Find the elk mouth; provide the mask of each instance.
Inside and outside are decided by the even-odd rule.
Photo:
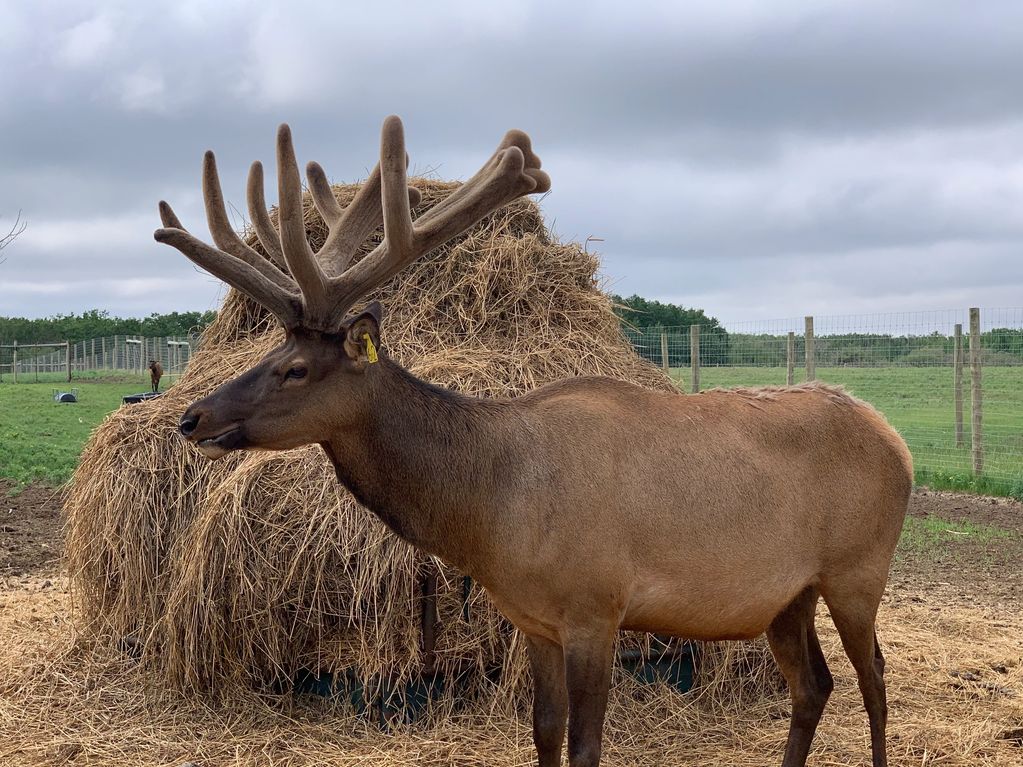
[[[215,460],[220,458],[228,453],[243,447],[245,440],[241,426],[235,426],[216,436],[199,440],[196,444],[198,448],[208,459]]]

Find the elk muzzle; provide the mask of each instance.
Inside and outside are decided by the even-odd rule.
[[[246,440],[242,425],[236,421],[218,426],[215,418],[202,407],[202,403],[196,403],[189,407],[179,421],[178,430],[183,438],[196,444],[200,451],[209,459],[215,460],[234,450],[246,447]]]

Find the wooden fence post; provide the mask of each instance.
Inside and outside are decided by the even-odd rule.
[[[794,384],[795,350],[795,335],[793,331],[789,331],[788,334],[786,352],[787,361],[786,378],[786,384],[790,386]]]
[[[668,339],[666,330],[662,330],[661,335],[661,350],[662,366],[664,374],[670,377],[669,361],[668,354]]]
[[[962,323],[957,323],[954,327],[954,338],[953,357],[954,379],[955,427],[955,445],[957,449],[963,447],[963,390],[962,386],[963,364]]]
[[[66,369],[67,381],[71,382],[72,378],[72,374],[71,351],[70,341],[65,341],[66,365]]]
[[[690,346],[691,368],[691,392],[695,394],[700,391],[700,325],[690,325]]]
[[[970,308],[970,356],[971,374],[972,454],[974,476],[982,475],[984,457],[982,427],[982,391],[981,378],[982,370],[980,320],[980,308]]]
[[[806,381],[812,381],[816,379],[815,364],[814,333],[813,320],[813,316],[805,316],[805,357]]]
[[[17,383],[18,359],[18,344],[17,340],[13,340],[12,371],[13,383]]]

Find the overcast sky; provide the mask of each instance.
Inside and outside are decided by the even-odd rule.
[[[272,166],[275,126],[290,121],[301,163],[316,158],[336,182],[361,178],[376,160],[380,121],[391,112],[403,116],[413,169],[459,180],[471,175],[510,126],[528,131],[554,183],[542,209],[562,240],[599,236],[605,276],[614,291],[696,306],[728,322],[795,316],[1023,305],[1023,2],[822,2],[538,2],[338,3],[208,2],[0,2],[0,235],[20,211],[29,229],[1,255],[0,315],[41,316],[100,308],[122,316],[217,307],[223,287],[174,250],[152,241],[158,199],[170,200],[187,226],[206,237],[199,185],[200,153],[214,148],[228,200],[244,211],[244,178],[253,158]]]

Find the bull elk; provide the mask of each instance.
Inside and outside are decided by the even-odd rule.
[[[782,765],[803,765],[833,682],[814,629],[818,597],[824,598],[855,671],[868,715],[874,767],[886,765],[884,663],[874,624],[912,487],[911,458],[903,441],[875,410],[840,390],[817,384],[760,390],[708,391],[697,395],[657,392],[608,378],[582,377],[557,382],[513,399],[473,399],[420,380],[389,358],[381,341],[381,306],[347,314],[366,292],[518,196],[547,191],[550,183],[525,133],[511,130],[481,171],[413,223],[411,212],[420,195],[407,185],[403,126],[393,115],[383,124],[380,161],[346,210],[337,203],[319,164],[307,167],[308,187],[330,233],[317,254],[308,245],[303,222],[301,181],[288,126],[278,131],[279,233],[266,212],[261,164],[253,163],[246,188],[252,227],[268,258],[247,245],[230,227],[212,152],[205,155],[202,177],[207,216],[215,248],[188,234],[166,203],[159,203],[164,226],[154,236],[273,312],[286,329],[286,339],[254,367],[189,407],[180,420],[179,432],[212,460],[239,449],[283,450],[318,442],[333,463],[339,482],[401,538],[472,576],[525,637],[534,680],[533,725],[540,766],[560,765],[567,718],[569,763],[574,767],[598,764],[616,633],[624,628],[703,640],[746,639],[764,633],[790,688],[793,709]],[[384,239],[371,253],[352,265],[358,247],[383,222]]]

